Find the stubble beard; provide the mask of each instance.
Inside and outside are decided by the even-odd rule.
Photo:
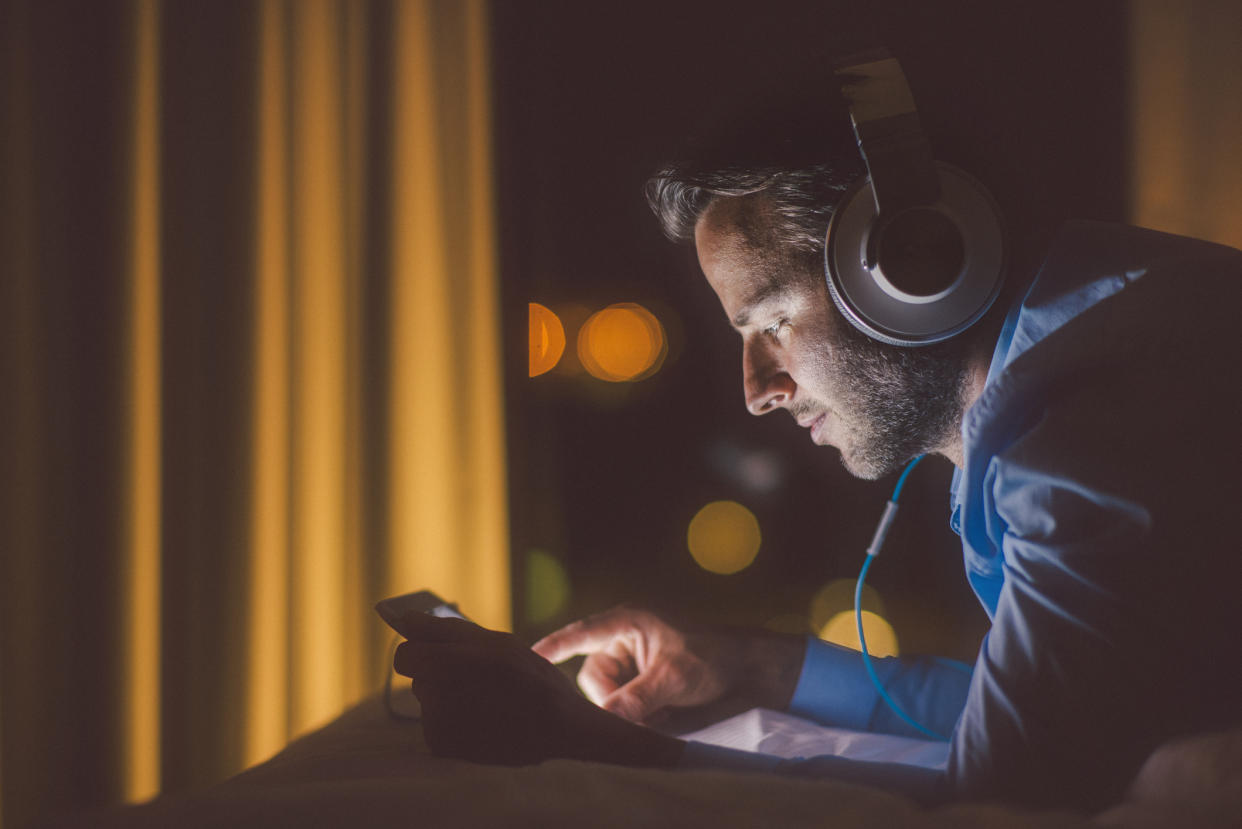
[[[842,414],[841,462],[853,476],[872,481],[893,472],[916,456],[944,447],[960,432],[968,367],[966,356],[956,344],[918,348],[900,348],[879,343],[846,325],[849,330],[837,334],[832,361],[839,404],[833,407]]]

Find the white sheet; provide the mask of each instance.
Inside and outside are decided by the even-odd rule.
[[[755,708],[692,733],[680,735],[685,739],[788,758],[836,755],[859,760],[901,763],[943,770],[947,762],[949,743],[927,741],[896,736],[861,732],[824,726],[786,713],[760,708]]]

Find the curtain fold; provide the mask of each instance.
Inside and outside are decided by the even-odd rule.
[[[1131,132],[1130,153],[1130,217],[1135,224],[1242,248],[1242,171],[1237,162],[1238,137],[1242,134],[1242,50],[1238,46],[1242,33],[1242,4],[1215,0],[1190,0],[1176,4],[1155,0],[1131,0],[1129,20],[1130,71],[1129,102]]]
[[[144,800],[159,792],[160,744],[160,581],[163,568],[160,553],[160,438],[161,432],[160,288],[158,38],[158,7],[155,0],[137,0],[132,8],[131,52],[132,56],[128,211],[129,215],[128,298],[124,328],[126,360],[125,395],[129,403],[126,465],[123,489],[128,494],[122,550],[125,556],[123,652],[125,682],[121,697],[123,701],[124,796],[128,800]]]
[[[499,302],[497,298],[491,162],[487,8],[483,0],[230,0],[201,5],[132,0],[93,3],[0,1],[0,138],[4,422],[3,560],[0,564],[0,817],[15,826],[44,811],[130,800],[209,783],[269,755],[381,684],[391,635],[370,609],[384,595],[431,587],[492,627],[510,626]]]

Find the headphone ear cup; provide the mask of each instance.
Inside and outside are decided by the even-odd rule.
[[[1000,212],[991,196],[977,180],[955,167],[937,161],[935,165],[940,185],[940,199],[929,205],[914,207],[887,218],[878,217],[870,178],[864,178],[843,196],[829,225],[825,247],[826,280],[834,303],[854,326],[878,341],[899,346],[921,346],[943,341],[970,327],[984,315],[998,296],[1004,273],[1006,248]]]

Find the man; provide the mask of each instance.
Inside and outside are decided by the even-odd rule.
[[[955,463],[951,525],[961,536],[968,579],[993,621],[973,670],[942,660],[905,657],[879,661],[882,681],[905,710],[933,730],[952,735],[948,767],[942,772],[826,757],[787,761],[688,744],[639,725],[663,710],[707,705],[727,696],[843,727],[912,734],[880,700],[855,653],[817,641],[772,634],[683,629],[650,612],[623,607],[566,627],[533,646],[552,662],[587,653],[578,681],[591,702],[581,699],[556,669],[506,636],[450,621],[416,618],[396,661],[422,701],[427,742],[437,752],[486,762],[525,763],[560,756],[650,766],[715,766],[823,776],[880,786],[928,801],[966,797],[999,798],[1027,805],[1096,808],[1118,799],[1149,753],[1173,737],[1242,725],[1231,647],[1242,618],[1232,594],[1242,570],[1235,540],[1222,529],[1242,457],[1234,432],[1242,418],[1235,376],[1237,309],[1242,307],[1242,255],[1230,249],[1150,232],[1096,224],[1070,224],[1043,247],[1029,272],[1016,254],[1000,302],[961,333],[934,344],[906,348],[878,341],[857,329],[835,305],[823,273],[825,234],[844,191],[865,175],[843,107],[807,116],[807,107],[786,107],[785,117],[763,116],[651,179],[648,196],[669,237],[694,242],[701,269],[742,341],[745,404],[756,416],[783,409],[808,429],[811,442],[837,448],[847,469],[863,479],[886,475],[921,453],[938,453]]]

